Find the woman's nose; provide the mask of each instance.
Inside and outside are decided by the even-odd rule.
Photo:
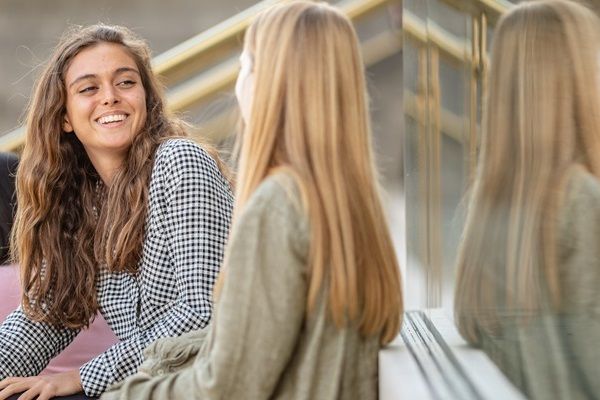
[[[104,97],[103,105],[110,105],[119,103],[119,99],[117,94],[115,90],[111,88],[112,89],[109,89],[105,90]]]

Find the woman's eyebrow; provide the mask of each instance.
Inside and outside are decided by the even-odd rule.
[[[114,72],[113,75],[117,75],[126,72],[132,72],[138,74],[136,75],[140,75],[139,71],[137,69],[130,67],[119,67],[121,68],[117,68]],[[84,74],[75,79],[70,85],[69,83],[69,88],[76,84],[78,82],[82,80],[93,78],[95,78],[98,76],[95,74]]]
[[[78,82],[82,80],[93,78],[95,78],[98,76],[94,74],[84,74],[75,79],[74,81],[69,84],[69,88],[76,84]]]
[[[114,73],[114,75],[115,75],[126,72],[133,72],[140,76],[140,74],[138,70],[134,68],[130,67],[121,67],[117,69],[116,69]]]

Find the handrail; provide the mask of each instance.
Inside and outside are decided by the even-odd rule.
[[[220,55],[241,45],[242,36],[254,17],[261,11],[275,4],[285,0],[264,0],[255,5],[201,33],[187,40],[167,51],[155,57],[153,61],[154,72],[163,76],[167,84],[183,76],[191,70],[196,71],[200,70],[208,65]],[[353,21],[366,15],[389,2],[389,0],[347,0],[337,4]]]
[[[429,43],[433,45],[440,50],[441,54],[452,61],[460,63],[468,63],[472,62],[471,55],[464,51],[466,47],[462,41],[442,28],[432,24],[427,24],[411,12],[404,10],[403,21],[403,29],[407,37],[422,45]],[[505,12],[510,8],[512,4],[505,0],[473,0],[469,1],[461,0],[441,0],[446,4],[476,16],[480,13],[485,13],[490,21],[495,22]]]
[[[264,0],[205,31],[187,40],[157,56],[153,60],[153,71],[162,76],[167,84],[183,76],[191,70],[196,71],[200,70],[223,53],[236,47],[241,43],[241,37],[253,19],[259,12],[272,5],[281,2],[281,0]]]
[[[229,88],[233,85],[237,76],[239,66],[237,58],[225,62],[218,68],[207,72],[193,79],[181,88],[175,88],[169,99],[169,105],[171,109],[178,111],[186,109],[201,102],[222,90]],[[336,4],[345,14],[355,22],[363,18],[382,7],[390,3],[390,0],[345,0]],[[365,63],[369,65],[376,61],[377,57],[369,57],[369,51],[365,56]],[[192,55],[190,54],[186,62],[192,62]],[[401,39],[399,36],[398,41],[399,46],[401,46]],[[379,38],[383,41],[390,38]],[[243,33],[236,30],[237,34]],[[367,48],[368,44],[363,49]]]
[[[422,45],[426,45],[429,41],[441,51],[443,55],[453,61],[463,64],[471,61],[471,55],[466,51],[466,44],[462,41],[440,27],[431,25],[427,26],[424,22],[412,13],[404,9],[403,22],[403,30],[408,37]]]
[[[493,22],[501,15],[507,11],[512,5],[511,3],[505,0],[478,0],[480,4],[481,9],[492,18]]]
[[[495,23],[500,16],[510,8],[513,4],[506,0],[441,0],[445,3],[456,9],[475,15],[485,13],[493,24]]]

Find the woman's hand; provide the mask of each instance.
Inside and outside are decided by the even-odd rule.
[[[0,400],[4,400],[14,394],[23,393],[17,400],[30,400],[34,399],[41,400],[47,400],[57,396],[65,396],[78,393],[83,390],[78,369],[66,372],[57,374],[32,377],[10,377],[0,381]]]

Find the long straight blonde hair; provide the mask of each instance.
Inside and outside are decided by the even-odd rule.
[[[501,328],[500,319],[510,317],[522,322],[543,311],[559,311],[565,294],[561,292],[558,272],[556,220],[569,171],[578,165],[600,178],[600,106],[598,77],[600,40],[599,21],[593,13],[582,5],[562,0],[544,0],[523,3],[515,7],[500,19],[494,38],[488,97],[484,112],[484,127],[479,163],[458,260],[458,276],[455,300],[455,317],[460,331],[467,340],[477,344],[481,333],[498,333]]]
[[[250,118],[243,132],[236,195],[235,213],[239,213],[257,187],[274,168],[284,167],[291,171],[300,189],[311,225],[310,278],[307,302],[308,312],[313,310],[321,289],[325,286],[332,319],[338,327],[354,322],[364,336],[380,335],[382,343],[390,342],[399,332],[403,305],[398,264],[381,203],[373,159],[363,66],[354,29],[346,16],[327,4],[298,1],[273,7],[259,16],[246,33],[245,48],[253,57],[255,87]]]

